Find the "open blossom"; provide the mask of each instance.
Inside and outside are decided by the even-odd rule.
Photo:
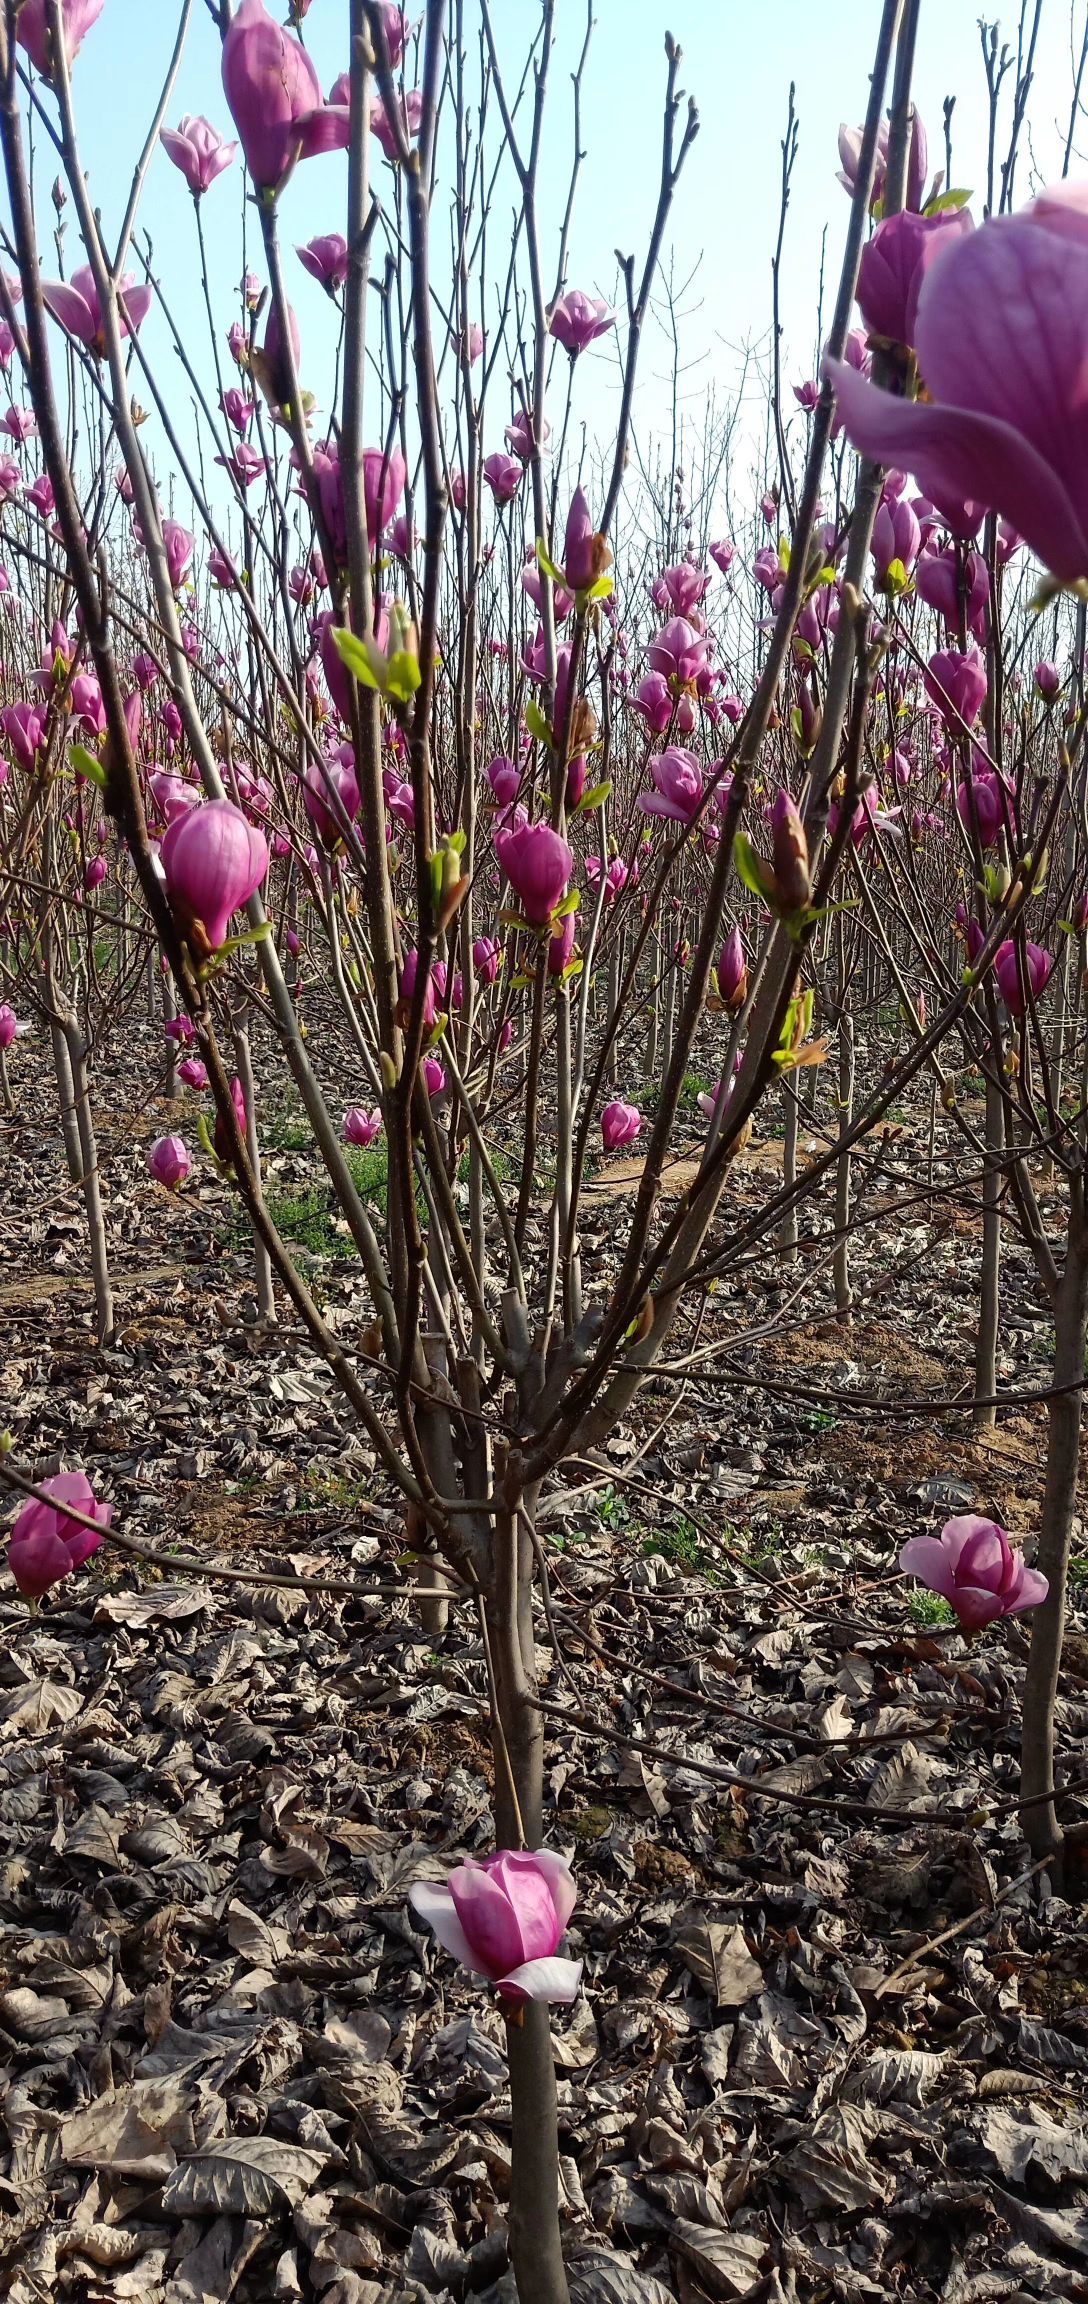
[[[709,659],[711,644],[709,638],[684,617],[676,616],[671,619],[654,635],[647,648],[647,660],[650,668],[680,686],[694,683]]]
[[[917,1536],[908,1541],[899,1555],[899,1566],[950,1603],[965,1631],[973,1631],[1002,1616],[1018,1614],[1044,1601],[1049,1589],[1047,1577],[1025,1565],[1022,1552],[1010,1544],[1006,1531],[993,1521],[970,1513],[948,1520],[939,1537]]]
[[[148,1169],[153,1179],[169,1190],[176,1191],[187,1180],[192,1168],[192,1157],[184,1141],[179,1135],[171,1134],[153,1141],[148,1154]]]
[[[905,192],[905,205],[908,210],[918,210],[922,206],[928,166],[928,143],[924,125],[915,110],[912,117]],[[851,194],[855,192],[864,132],[861,127],[851,128],[844,123],[839,126],[838,149],[841,172],[838,179]],[[890,130],[889,121],[881,120],[877,132],[875,166],[870,201],[873,208],[882,202],[886,185]]]
[[[162,130],[160,140],[169,157],[182,173],[194,197],[199,198],[231,163],[237,150],[237,143],[225,140],[203,116],[184,115],[176,131]]]
[[[650,771],[654,790],[638,794],[637,805],[643,814],[685,823],[690,822],[703,798],[704,787],[702,771],[694,754],[685,747],[671,746],[650,761]]]
[[[66,1506],[97,1522],[101,1532],[111,1525],[112,1505],[97,1502],[87,1477],[79,1472],[56,1474],[39,1484],[49,1503],[28,1499],[18,1512],[9,1536],[8,1565],[22,1596],[36,1600],[94,1554],[102,1543],[102,1534],[81,1525],[65,1511]]]
[[[208,1076],[206,1067],[200,1058],[187,1057],[178,1064],[178,1075],[188,1087],[197,1092],[203,1091],[208,1086]]]
[[[994,958],[994,973],[1000,995],[1010,1015],[1022,1016],[1029,1001],[1039,1000],[1045,988],[1055,965],[1053,956],[1035,943],[1025,942],[1022,955],[1016,941],[1009,938],[999,946]]]
[[[501,1851],[481,1862],[470,1858],[449,1875],[444,1885],[417,1881],[409,1891],[409,1903],[419,1918],[431,1927],[443,1948],[472,1973],[490,1980],[503,2000],[516,2004],[531,2000],[571,2003],[577,1995],[582,1964],[555,1956],[576,1902],[576,1886],[565,1860],[548,1850],[529,1852]]]
[[[42,298],[48,310],[69,335],[100,357],[105,351],[103,316],[93,272],[86,266],[75,271],[70,282],[42,282]],[[119,327],[122,338],[138,330],[152,302],[152,287],[136,285],[129,274],[119,284],[117,294]]]
[[[353,1106],[345,1112],[342,1127],[342,1135],[345,1142],[356,1147],[368,1148],[375,1140],[382,1130],[382,1116],[379,1106],[369,1110]]]
[[[574,866],[573,852],[565,841],[545,823],[535,823],[497,834],[495,844],[500,864],[518,900],[525,918],[531,925],[542,928],[548,925],[552,914],[567,892]]]
[[[690,561],[682,561],[665,569],[651,587],[651,599],[661,613],[671,609],[676,615],[687,618],[700,607],[711,582],[709,574]]]
[[[224,91],[256,191],[275,194],[299,159],[346,147],[350,136],[348,103],[326,105],[316,70],[304,46],[274,22],[261,0],[242,0],[223,41],[222,72]]]
[[[49,77],[52,70],[51,37],[45,0],[23,0],[15,16],[15,32],[17,43],[23,47],[37,71]],[[105,0],[59,0],[58,12],[67,64],[70,69],[87,33],[101,14]]]
[[[523,463],[529,463],[532,459],[535,441],[532,415],[528,410],[521,408],[510,425],[505,428],[504,437],[509,449]],[[541,427],[540,440],[542,447],[551,436],[551,425],[545,420]]]
[[[162,842],[160,854],[169,899],[183,932],[214,951],[226,941],[231,916],[247,902],[264,880],[269,860],[267,842],[263,836],[230,801],[211,801],[178,817],[169,825]]]
[[[549,331],[574,359],[591,343],[615,325],[615,314],[605,301],[591,297],[583,291],[574,289],[559,297],[552,308],[549,321]]]
[[[1088,576],[1088,467],[1083,448],[1085,366],[1088,361],[1088,185],[1078,182],[1045,193],[1018,215],[992,217],[965,238],[952,240],[928,270],[918,302],[914,341],[926,399],[910,401],[880,391],[842,364],[828,363],[844,428],[859,452],[909,471],[950,522],[971,519],[974,528],[986,508],[1004,516],[1060,583]]]
[[[601,1114],[602,1137],[605,1152],[610,1153],[635,1140],[641,1131],[641,1115],[635,1107],[617,1099],[604,1107]]]

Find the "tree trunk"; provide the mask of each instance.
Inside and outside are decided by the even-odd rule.
[[[847,1149],[839,1154],[836,1165],[835,1198],[835,1219],[836,1241],[833,1259],[833,1268],[836,1310],[840,1319],[849,1318],[853,1300],[850,1272],[851,1154]],[[845,1007],[840,1012],[838,1031],[838,1097],[840,1138],[846,1138],[852,1125],[855,1066],[853,1016]]]
[[[114,1311],[108,1261],[103,1207],[101,1198],[97,1146],[94,1130],[86,1061],[86,1046],[75,1016],[64,1019],[63,1030],[69,1067],[81,1166],[81,1180],[87,1222],[91,1270],[95,1296],[98,1340],[104,1346],[112,1341],[114,1333]]]
[[[983,1173],[983,1240],[981,1286],[975,1360],[975,1397],[974,1423],[977,1428],[992,1428],[996,1423],[996,1405],[982,1405],[988,1400],[992,1401],[997,1389],[997,1356],[1000,1308],[1002,1154],[1004,1150],[1004,1110],[999,1084],[986,1073],[986,1156]],[[1000,1060],[992,1050],[989,1063]]]
[[[1055,1391],[1049,1403],[1047,1465],[1037,1565],[1050,1581],[1046,1600],[1034,1612],[1023,1708],[1021,1783],[1023,1828],[1034,1857],[1061,1856],[1062,1834],[1053,1799],[1044,1797],[1054,1784],[1054,1712],[1062,1649],[1071,1529],[1076,1507],[1086,1339],[1088,1335],[1088,1246],[1082,1182],[1070,1179],[1070,1209],[1065,1262],[1055,1308]]]
[[[499,1848],[538,1847],[543,1839],[543,1719],[528,1700],[537,1693],[532,1605],[533,1549],[516,1507],[497,1516],[495,1524],[495,1570],[487,1608],[498,1718],[495,1729],[496,1837]],[[548,2005],[529,2002],[506,2018],[512,2109],[510,2249],[520,2304],[570,2304],[559,2228],[559,2159],[557,2097]]]
[[[796,1184],[799,1117],[799,1102],[794,1082],[784,1079],[782,1085],[784,1117],[783,1170],[783,1186],[788,1192]],[[780,1258],[785,1264],[794,1261],[797,1255],[798,1221],[797,1203],[794,1199],[786,1208],[780,1225],[778,1241]]]
[[[255,1087],[248,1032],[244,1026],[236,1024],[234,1032],[236,1066],[245,1104],[247,1146],[250,1163],[259,1188],[261,1184],[260,1149],[255,1104]],[[263,1325],[274,1325],[277,1319],[271,1260],[264,1244],[254,1227],[253,1232],[253,1249],[258,1321]]]

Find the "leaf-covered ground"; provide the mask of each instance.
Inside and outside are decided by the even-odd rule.
[[[900,1401],[958,1390],[970,1361],[978,1230],[972,1213],[896,1208],[916,1149],[908,1125],[863,1205],[851,1323],[828,1316],[826,1248],[750,1269],[712,1298],[701,1338],[729,1336],[731,1362],[654,1389],[597,1462],[576,1464],[544,1507],[559,1665],[542,1616],[552,1842],[574,1860],[581,1892],[571,1939],[587,1970],[581,2001],[555,2017],[570,2274],[576,2304],[654,2304],[707,2297],[879,2304],[1088,2297],[1088,1942],[1075,1857],[1064,1902],[1033,1869],[1015,1818],[1018,1689],[1026,1641],[1014,1623],[965,1648],[891,1573],[904,1536],[975,1504],[1030,1538],[1037,1521],[1046,1411],[1030,1406],[977,1439],[962,1415],[863,1413],[850,1393]],[[4,1580],[0,1672],[0,2025],[5,2065],[0,2290],[16,2299],[195,2304],[512,2297],[503,2233],[510,2141],[502,2021],[485,1996],[409,1923],[407,1885],[492,1844],[482,1661],[468,1621],[434,1641],[419,1630],[398,1564],[399,1518],[325,1376],[292,1331],[254,1335],[245,1245],[224,1189],[206,1173],[178,1206],[148,1182],[143,1150],[172,1117],[152,1096],[157,1044],[136,1034],[99,1080],[101,1147],[120,1320],[114,1349],[94,1346],[78,1196],[67,1181],[41,1052],[20,1043],[16,1118],[3,1125],[0,1414],[24,1466],[80,1463],[114,1502],[118,1529],[167,1554],[351,1584],[351,1593],[312,1595],[140,1565],[111,1549],[31,1618]],[[358,1281],[289,1114],[269,1115],[268,1188],[343,1336],[366,1314]],[[1045,1387],[1049,1329],[1026,1263],[1009,1244],[1002,1377]],[[1058,1720],[1067,1817],[1080,1813],[1088,1658],[1082,1618],[1071,1634]],[[601,1169],[583,1228],[590,1269],[607,1267],[613,1170]],[[763,1189],[777,1154],[765,1141],[733,1179],[734,1206]]]

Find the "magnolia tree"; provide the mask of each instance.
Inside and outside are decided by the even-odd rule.
[[[0,484],[9,594],[4,684],[3,1093],[18,1094],[18,1019],[51,1029],[73,1171],[84,1183],[103,1337],[112,1328],[87,1064],[101,1007],[114,1029],[147,985],[160,1008],[180,1123],[150,1148],[153,1184],[185,1189],[192,1127],[249,1214],[263,1319],[285,1301],[401,1499],[424,1622],[483,1645],[495,1752],[495,1854],[412,1889],[412,1908],[454,1958],[494,1988],[507,2023],[513,2114],[511,2255],[524,2304],[564,2299],[550,2003],[576,1995],[580,1967],[560,1951],[576,1886],[548,1839],[537,1611],[556,1636],[538,1508],[544,1486],[614,1431],[651,1377],[666,1384],[697,1363],[709,1289],[763,1248],[790,1258],[809,1224],[846,1319],[868,1143],[912,1079],[932,1077],[932,1127],[986,1207],[974,1414],[996,1413],[1002,1226],[1019,1225],[1054,1309],[1057,1351],[1038,1570],[991,1520],[962,1519],[905,1547],[902,1564],[949,1600],[964,1631],[1033,1608],[1024,1736],[1024,1827],[1039,1857],[1061,1855],[1051,1750],[1088,1314],[1085,1208],[1083,614],[1088,528],[1078,457],[1088,194],[1072,185],[982,223],[931,168],[910,92],[918,0],[882,0],[864,124],[840,138],[846,240],[821,375],[771,397],[777,458],[746,542],[710,527],[730,430],[708,436],[695,489],[673,470],[646,523],[624,489],[640,350],[696,119],[667,39],[658,199],[646,250],[621,260],[617,309],[576,285],[577,155],[553,245],[540,226],[555,0],[540,0],[525,55],[501,53],[486,0],[429,0],[413,25],[390,0],[350,0],[345,74],[326,94],[305,44],[306,0],[282,27],[259,0],[182,0],[175,48],[121,221],[107,229],[79,155],[80,46],[124,37],[106,0],[2,0],[0,126],[9,216],[1,350],[13,382]],[[271,1217],[261,1183],[258,1093],[284,1067],[298,1093],[369,1289],[370,1324],[350,1341],[333,1331]],[[8,1463],[4,1477],[24,1489],[9,1565],[33,1605],[116,1530],[79,1473],[34,1486]],[[208,341],[195,344],[138,229],[148,171],[173,165],[196,218],[187,270],[199,271]],[[579,1217],[591,1162],[637,1145],[639,1163],[607,1275],[582,1255]],[[216,310],[204,221],[243,166],[248,177],[240,307]],[[573,451],[585,352],[611,346],[621,380],[616,438],[578,469]],[[766,1098],[786,1100],[785,1174],[761,1199],[729,1194],[730,1177]],[[28,171],[30,128],[57,163],[56,211],[81,244],[69,278],[55,277]],[[695,1058],[710,1069],[702,1150],[680,1195],[661,1189]],[[319,376],[290,303],[295,264],[326,289],[336,326]],[[174,122],[173,85],[187,38],[206,56],[209,116]],[[354,1103],[332,1105],[316,1024],[333,1014],[354,1060]],[[500,181],[517,191],[510,260],[491,277],[487,229]],[[352,1151],[380,1145],[387,1161],[383,1218],[358,1189]],[[318,191],[320,155],[346,152],[346,205]],[[1040,1162],[1063,1187],[1064,1236],[1039,1211]],[[153,363],[142,342],[152,313],[177,361]],[[836,1109],[821,1121],[821,1062],[831,1056]],[[798,1113],[821,1145],[799,1170]]]

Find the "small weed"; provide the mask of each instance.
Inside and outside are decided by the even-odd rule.
[[[1088,1556],[1082,1555],[1075,1555],[1070,1558],[1068,1569],[1068,1579],[1070,1584],[1081,1590],[1088,1588]]]
[[[297,1508],[299,1512],[313,1512],[327,1509],[350,1511],[370,1496],[372,1481],[360,1477],[352,1478],[333,1472],[312,1471],[305,1474],[300,1484],[301,1491]]]
[[[837,1428],[839,1420],[838,1415],[832,1411],[814,1408],[804,1412],[801,1420],[806,1429],[813,1432],[830,1431]]]
[[[609,1485],[601,1489],[594,1501],[594,1509],[599,1519],[607,1529],[617,1531],[627,1528],[631,1520],[631,1510],[625,1498]]]
[[[909,1594],[908,1611],[913,1622],[920,1627],[937,1627],[951,1625],[956,1621],[954,1612],[949,1603],[941,1596],[922,1589],[918,1589]]]
[[[645,1539],[642,1550],[646,1556],[658,1555],[668,1560],[688,1575],[700,1574],[709,1582],[718,1582],[718,1571],[712,1559],[700,1541],[698,1530],[692,1522],[680,1515],[674,1524]]]
[[[388,1184],[388,1158],[386,1146],[381,1142],[366,1148],[352,1147],[347,1150],[347,1163],[357,1190],[363,1200],[375,1203],[384,1215],[386,1209]]]

